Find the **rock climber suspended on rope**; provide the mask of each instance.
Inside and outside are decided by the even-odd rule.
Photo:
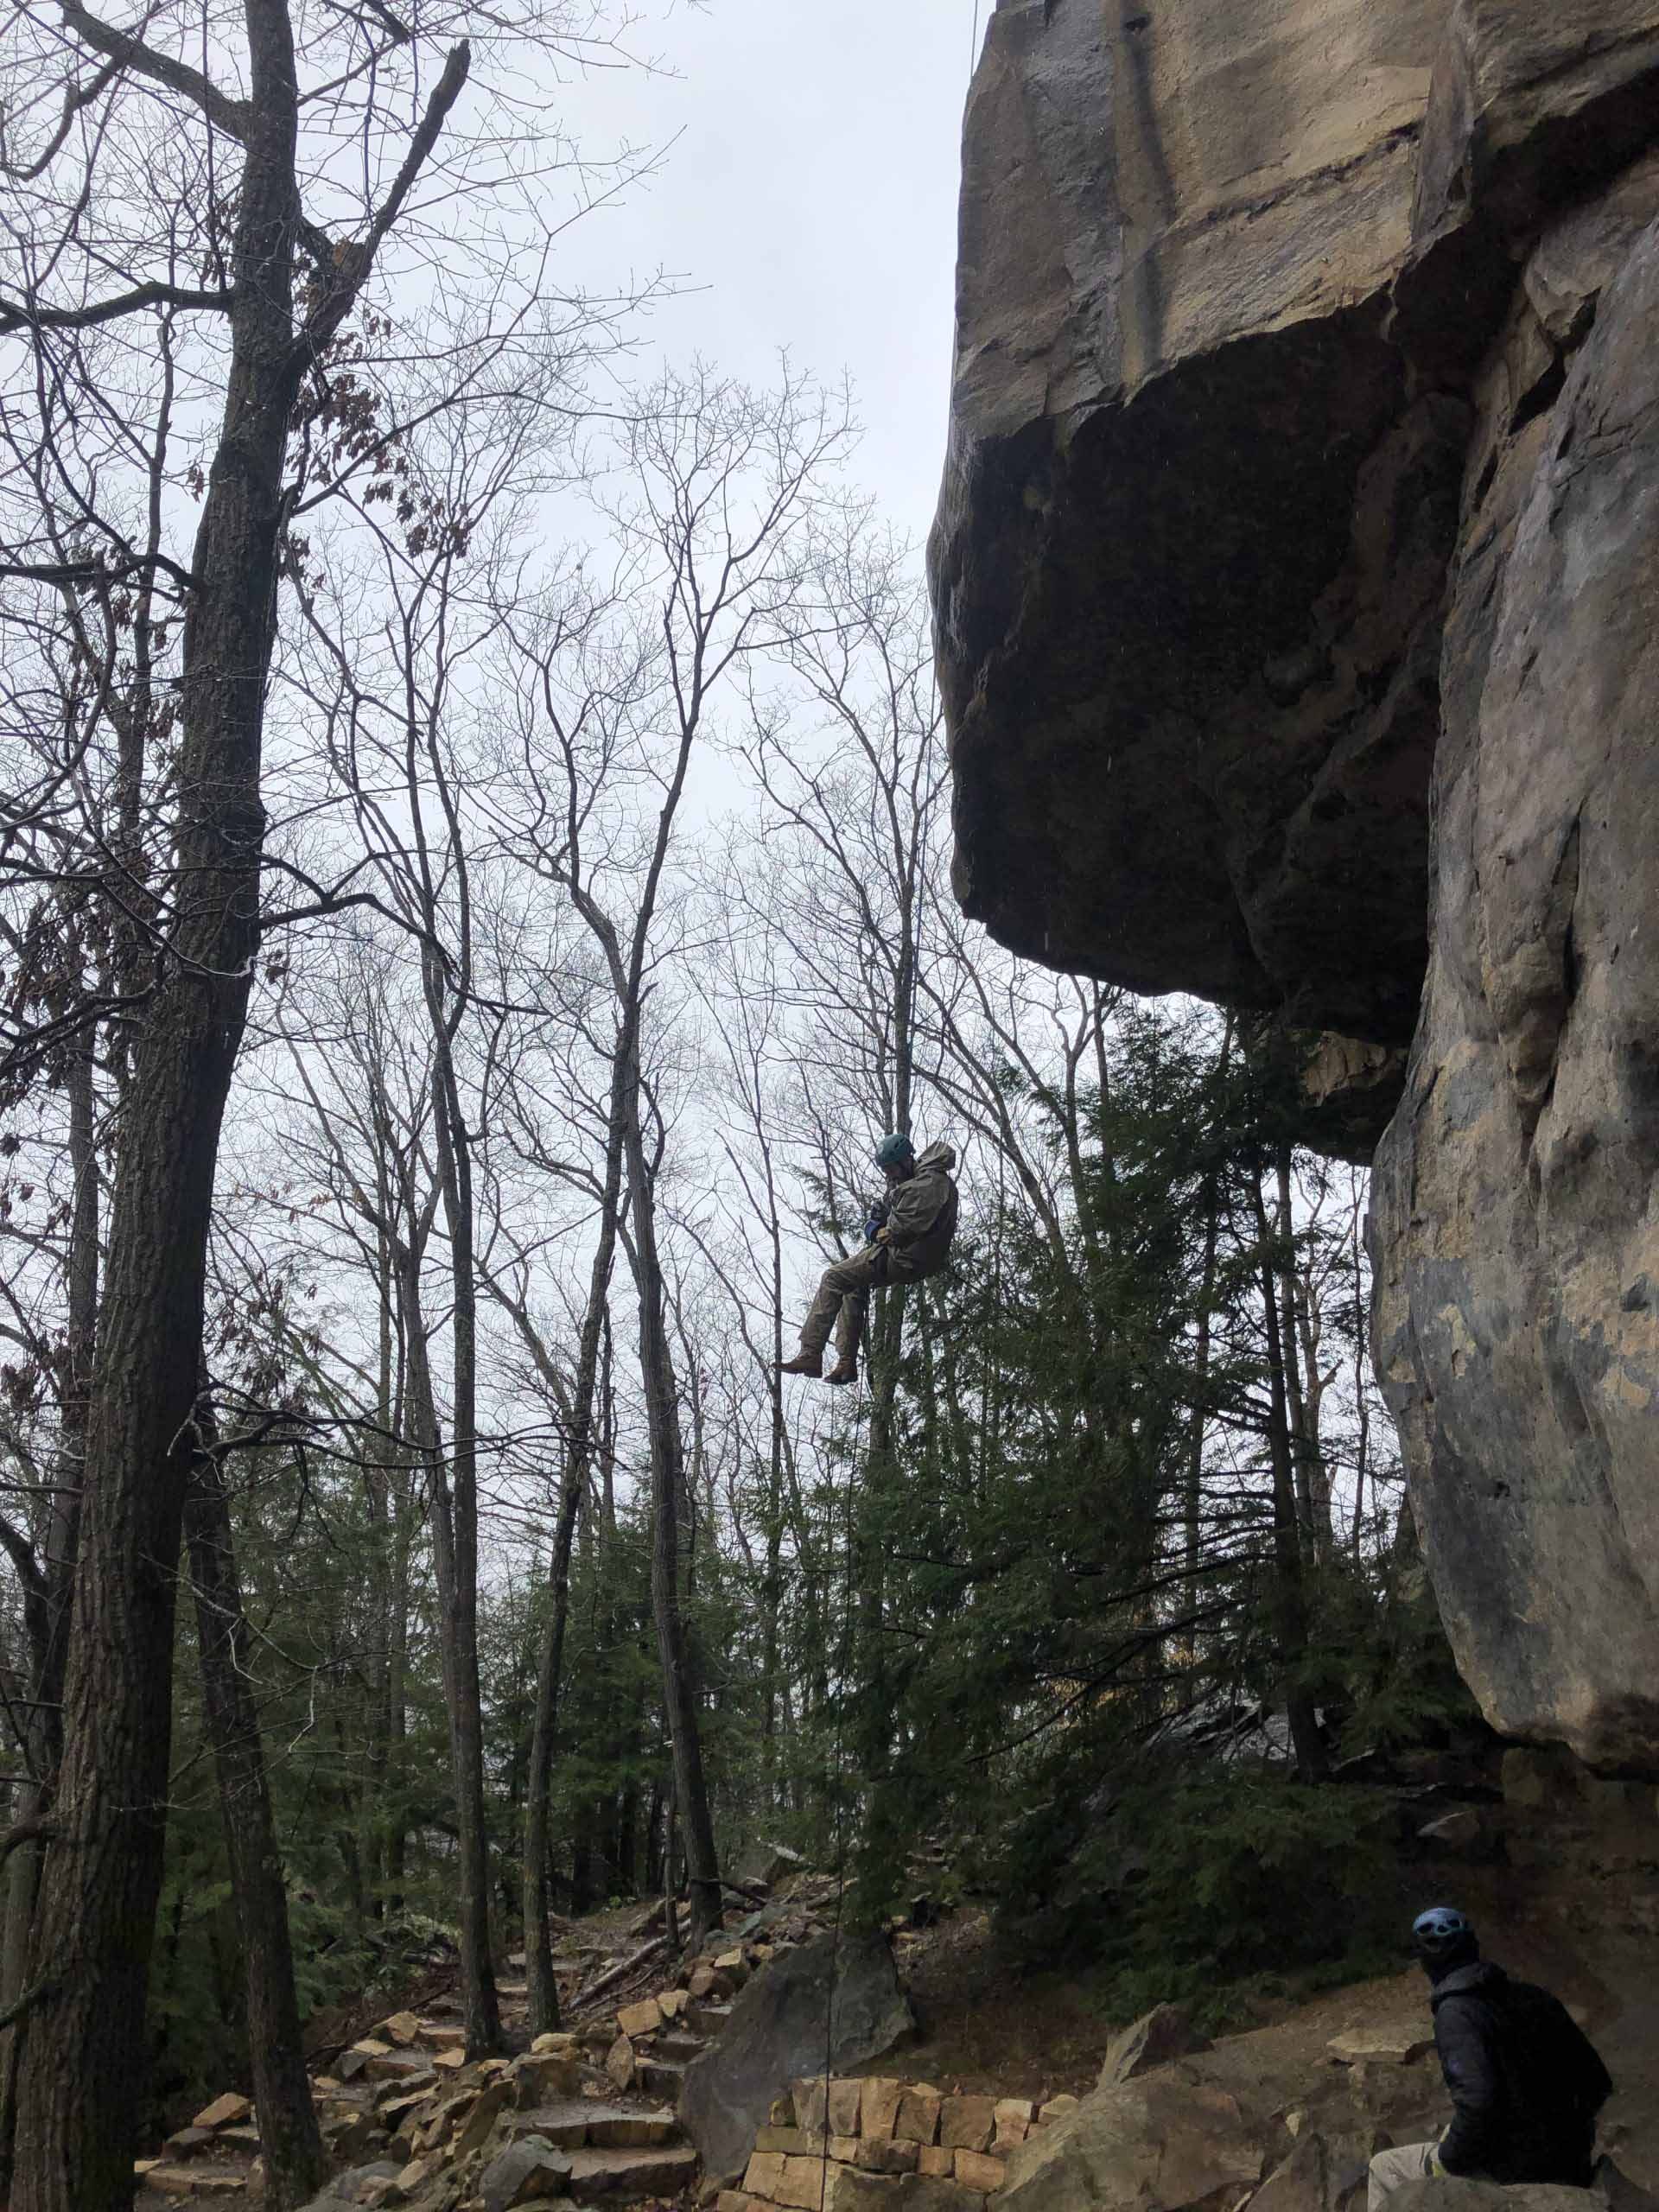
[[[837,1362],[824,1379],[837,1387],[857,1381],[859,1353],[870,1290],[919,1281],[938,1272],[945,1262],[957,1222],[958,1194],[950,1171],[956,1166],[956,1154],[950,1145],[938,1142],[918,1156],[908,1137],[890,1134],[877,1146],[874,1160],[886,1177],[887,1189],[865,1225],[865,1243],[859,1251],[827,1268],[802,1329],[800,1352],[780,1366],[782,1373],[823,1378],[823,1351],[834,1330]]]

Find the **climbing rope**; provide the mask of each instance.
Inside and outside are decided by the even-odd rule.
[[[847,1687],[850,1670],[855,1583],[854,1566],[855,1495],[860,1470],[867,1459],[872,1401],[868,1382],[868,1319],[865,1368],[858,1384],[857,1407],[843,1494],[845,1510],[843,1614],[838,1668],[840,1686],[836,1699],[833,1763],[836,1897],[831,1928],[831,1950],[825,2015],[823,2080],[824,2101],[820,2141],[820,2190],[818,2212],[824,2212],[827,2196],[830,2133],[829,2094],[833,2064],[835,2006],[838,1986],[841,1937],[845,1885],[845,1796],[842,1771]]]

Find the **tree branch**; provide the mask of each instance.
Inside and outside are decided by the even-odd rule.
[[[245,141],[252,123],[248,103],[232,99],[198,71],[145,45],[143,41],[96,18],[77,0],[60,0],[63,22],[86,43],[123,67],[161,84],[192,100],[214,125],[238,141]]]
[[[234,302],[233,291],[220,289],[207,290],[181,288],[151,280],[124,294],[79,308],[38,308],[0,296],[0,335],[22,329],[77,329],[92,327],[150,307],[160,306],[190,308],[227,310]]]
[[[452,48],[396,180],[362,242],[346,244],[338,249],[334,279],[303,327],[297,345],[307,356],[314,354],[329,341],[355,301],[380,245],[397,217],[467,79],[470,67],[471,45],[464,40]]]
[[[62,116],[48,143],[34,162],[22,168],[10,162],[4,153],[4,119],[0,116],[0,168],[17,183],[33,182],[46,171],[67,140],[76,116],[101,96],[120,73],[120,65],[112,61],[97,72],[90,84],[80,87],[72,82],[65,86]]]

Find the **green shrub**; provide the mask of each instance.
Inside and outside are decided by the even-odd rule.
[[[1165,1999],[1189,2003],[1202,2024],[1215,2028],[1236,2018],[1247,1995],[1292,1992],[1386,1970],[1396,1961],[1402,1877],[1391,1847],[1397,1809],[1389,1792],[1350,1786],[1308,1786],[1282,1774],[1238,1767],[1149,1780],[1125,1789],[1088,1827],[1042,1905],[1027,1894],[1027,1910],[1005,1916],[1005,1932],[1031,1957],[1091,1961],[1099,1970],[1103,2007],[1121,2020]]]

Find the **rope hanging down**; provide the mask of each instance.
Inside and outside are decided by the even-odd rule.
[[[819,2212],[825,2212],[830,2157],[829,2087],[833,2068],[835,2006],[838,1984],[845,1875],[845,1794],[842,1772],[846,1700],[852,1652],[852,1625],[855,1593],[854,1556],[855,1498],[860,1470],[868,1457],[868,1436],[873,1403],[868,1376],[859,1382],[856,1414],[853,1426],[853,1442],[843,1491],[845,1513],[843,1610],[832,1770],[834,1792],[836,1897],[831,1934],[832,1947],[826,2000],[823,2069],[824,2100],[821,2132]]]

